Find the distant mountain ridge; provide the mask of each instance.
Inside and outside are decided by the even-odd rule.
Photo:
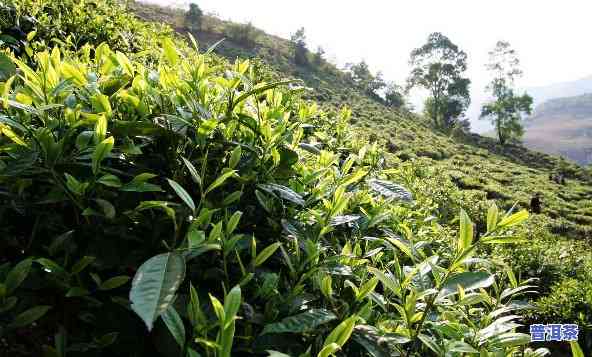
[[[525,88],[526,92],[533,97],[535,106],[537,106],[551,99],[577,96],[589,93],[592,93],[592,75],[573,81],[569,81],[552,84],[544,86],[530,87]]]
[[[592,93],[582,95],[551,99],[538,105],[530,118],[525,121],[525,129],[524,144],[529,148],[551,154],[559,154],[583,165],[592,164]]]
[[[592,93],[585,94],[571,97],[567,97],[551,99],[538,105],[529,121],[536,121],[538,118],[551,115],[555,115],[568,114],[575,117],[582,117],[586,118],[592,114]]]

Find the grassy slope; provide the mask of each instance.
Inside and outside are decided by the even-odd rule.
[[[413,114],[393,110],[355,89],[337,68],[326,62],[321,67],[313,66],[303,68],[294,64],[289,53],[289,45],[286,40],[263,33],[254,45],[243,45],[227,39],[215,49],[217,53],[231,59],[238,57],[260,57],[280,73],[303,79],[307,85],[315,89],[314,98],[328,105],[339,106],[347,104],[352,110],[354,120],[359,127],[370,129],[375,139],[387,144],[390,152],[404,160],[420,156],[432,159],[435,165],[442,165],[451,175],[458,186],[464,189],[477,191],[488,199],[498,199],[507,204],[517,203],[522,207],[527,207],[532,194],[539,191],[543,192],[544,213],[552,218],[566,218],[566,223],[592,225],[592,205],[587,201],[592,193],[592,185],[582,169],[574,164],[568,164],[567,170],[572,174],[566,185],[559,185],[549,180],[549,175],[559,167],[561,161],[556,157],[529,150],[519,146],[500,147],[494,140],[476,135],[460,138],[454,138],[431,129],[424,119]],[[181,11],[156,6],[135,4],[133,9],[142,19],[170,23],[178,32],[185,32]],[[201,47],[206,48],[225,37],[224,29],[228,22],[207,16],[202,27],[206,30],[195,33]],[[585,233],[585,237],[578,234],[577,238],[592,238],[586,227],[572,227],[580,233]]]
[[[357,90],[338,69],[328,63],[301,67],[294,64],[287,40],[261,33],[255,43],[245,45],[228,38],[216,48],[216,53],[231,59],[238,57],[260,58],[283,76],[303,78],[307,86],[314,88],[314,98],[328,106],[339,106],[347,104],[353,110],[353,119],[358,127],[369,129],[371,139],[384,143],[395,159],[406,160],[422,157],[427,164],[444,170],[463,191],[466,197],[471,197],[484,202],[488,199],[494,199],[507,209],[516,203],[518,207],[528,208],[531,197],[537,192],[542,192],[543,214],[533,219],[532,227],[544,227],[532,230],[532,238],[538,240],[535,245],[507,249],[499,254],[515,260],[513,264],[525,270],[524,275],[537,276],[526,269],[530,263],[536,267],[541,265],[538,276],[549,274],[547,283],[553,281],[553,274],[581,277],[577,273],[583,265],[592,266],[590,255],[585,248],[592,236],[592,183],[582,168],[572,163],[563,163],[563,170],[569,174],[566,184],[560,185],[550,180],[549,175],[556,171],[561,164],[559,158],[517,146],[501,147],[492,139],[474,135],[455,138],[433,130],[423,118],[410,113],[393,110]],[[168,23],[181,33],[188,32],[183,25],[183,11],[140,4],[132,4],[133,9],[141,19]],[[202,48],[206,48],[225,37],[225,29],[233,24],[211,17],[206,17],[201,31],[194,33]],[[549,285],[541,284],[542,291],[548,291]],[[566,251],[570,260],[565,261]]]

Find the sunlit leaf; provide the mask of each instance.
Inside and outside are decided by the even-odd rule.
[[[447,279],[440,293],[440,296],[443,297],[453,294],[457,292],[458,286],[461,286],[466,292],[477,289],[482,288],[486,288],[490,286],[494,283],[494,276],[488,273],[484,272],[463,272],[458,274],[454,275]]]
[[[305,206],[305,202],[301,196],[301,195],[294,191],[290,188],[282,185],[276,184],[261,184],[257,186],[263,190],[269,193],[275,194],[284,199],[301,206]]]
[[[406,201],[409,202],[413,200],[412,194],[408,190],[402,186],[392,182],[383,180],[373,179],[368,182],[370,188],[377,192],[381,195],[389,199]]]
[[[114,145],[114,137],[110,137],[106,139],[99,143],[96,147],[92,157],[92,169],[94,174],[98,174],[100,166],[102,160],[109,155]]]

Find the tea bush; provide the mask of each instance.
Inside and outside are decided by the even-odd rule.
[[[492,203],[484,219],[475,197],[464,202],[452,183],[427,165],[387,161],[381,147],[350,127],[350,109],[324,110],[300,97],[304,89],[292,80],[272,81],[248,60],[230,63],[166,35],[148,38],[144,48],[128,48],[117,34],[85,35],[84,41],[50,41],[78,33],[62,24],[51,31],[27,34],[22,57],[9,50],[0,55],[7,78],[0,81],[0,226],[2,259],[0,269],[0,332],[2,348],[9,355],[77,356],[107,355],[222,356],[240,355],[301,356],[411,356],[479,354],[541,356],[547,351],[524,349],[531,337],[519,332],[518,313],[531,307],[523,299],[534,291],[533,280],[519,280],[507,264],[485,258],[491,246],[524,242],[520,225],[529,215],[524,211],[502,213]],[[75,14],[84,1],[28,1],[17,11],[44,18],[47,23]],[[130,20],[130,33],[140,39],[154,29]],[[117,3],[101,2],[116,18],[126,18]],[[50,5],[61,10],[61,17],[43,7]],[[86,14],[101,17],[100,11]]]
[[[85,43],[98,44],[104,42],[109,43],[112,49],[127,52],[137,52],[157,47],[159,37],[172,35],[172,30],[169,26],[142,22],[138,20],[117,0],[86,0],[82,1],[68,0],[6,0],[4,5],[0,4],[0,12],[7,23],[2,23],[2,29],[15,28],[21,33],[35,32],[37,39],[43,39],[46,45],[52,47],[54,42],[72,44],[81,48]]]

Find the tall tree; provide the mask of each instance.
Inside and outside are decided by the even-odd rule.
[[[190,3],[188,12],[185,15],[185,25],[189,30],[194,31],[199,31],[201,28],[203,13],[199,6],[194,3]]]
[[[297,65],[308,65],[309,63],[307,54],[306,41],[305,31],[303,27],[299,28],[291,37],[291,42],[293,47],[294,55],[294,59]]]
[[[413,50],[410,57],[410,62],[412,69],[408,82],[408,88],[419,87],[429,90],[430,96],[426,102],[426,106],[431,106],[425,109],[437,128],[450,129],[467,108],[470,103],[469,86],[471,81],[463,76],[467,68],[467,54],[461,50],[447,37],[437,32],[429,35],[427,42],[422,46]]]
[[[498,41],[494,49],[489,52],[490,60],[486,67],[492,73],[493,78],[487,88],[492,95],[493,100],[483,105],[481,112],[481,119],[490,119],[495,128],[500,143],[503,145],[510,140],[520,139],[523,134],[522,115],[532,113],[532,97],[525,93],[521,95],[516,94],[514,88],[515,80],[523,75],[519,65],[519,60],[515,51],[508,42],[502,41]]]

